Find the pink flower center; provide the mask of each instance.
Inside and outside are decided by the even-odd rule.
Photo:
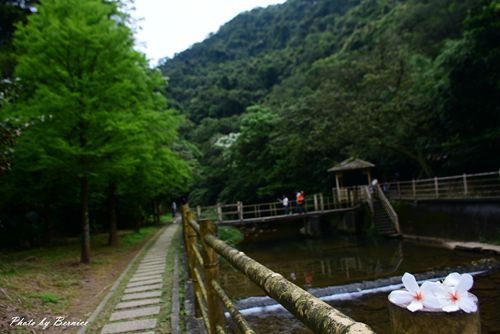
[[[414,296],[414,299],[418,301],[421,301],[423,298],[421,292],[416,292]]]
[[[450,301],[454,303],[458,301],[459,298],[456,292],[453,292],[449,294],[449,297]]]

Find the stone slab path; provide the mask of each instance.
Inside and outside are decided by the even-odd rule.
[[[125,289],[120,297],[120,301],[114,306],[113,312],[107,322],[103,327],[100,333],[104,334],[127,333],[131,332],[135,333],[154,334],[157,325],[159,321],[158,317],[161,310],[162,289],[164,288],[164,279],[167,251],[174,235],[180,224],[172,224],[165,229],[155,242],[153,246],[149,249],[137,268],[128,281]]]

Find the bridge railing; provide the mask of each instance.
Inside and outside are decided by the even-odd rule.
[[[277,201],[272,202],[249,204],[241,202],[226,204],[217,204],[213,206],[196,207],[197,216],[204,219],[214,219],[218,221],[229,221],[280,216],[285,214],[285,210],[281,201]],[[321,193],[306,196],[303,206],[299,207],[296,200],[289,200],[288,214],[300,213],[321,212],[344,208],[350,208],[359,204],[364,198],[362,187],[346,187],[339,190],[333,187],[331,196],[327,196]]]
[[[494,172],[471,174],[467,174],[445,177],[438,177],[426,179],[419,179],[408,181],[391,182],[386,185],[389,196],[394,199],[411,199],[415,200],[430,199],[447,199],[486,198],[500,198],[500,171]]]
[[[322,334],[331,333],[335,334],[374,333],[366,324],[355,321],[329,305],[287,280],[281,275],[273,271],[217,238],[216,233],[216,226],[211,220],[202,220],[196,221],[187,205],[182,205],[182,221],[188,266],[188,274],[193,287],[195,299],[195,316],[202,318],[208,334],[225,333],[225,323],[224,306],[234,323],[238,328],[240,332],[248,334],[255,333],[232,302],[218,282],[218,256],[222,257],[231,265],[242,273],[266,293],[294,315],[299,320],[316,333]]]

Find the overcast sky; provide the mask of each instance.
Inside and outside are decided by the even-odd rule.
[[[156,65],[159,59],[165,57],[173,57],[175,53],[181,52],[197,42],[204,40],[210,32],[216,32],[220,26],[227,22],[240,13],[258,7],[265,7],[272,4],[284,3],[286,0],[135,0],[135,10],[131,15],[136,19],[142,19],[138,23],[140,29],[136,34],[137,48],[147,55],[151,65]]]

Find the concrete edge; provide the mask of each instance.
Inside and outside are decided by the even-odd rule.
[[[454,250],[462,250],[482,252],[492,252],[500,255],[500,246],[491,244],[477,242],[459,241],[444,239],[433,237],[422,236],[403,234],[402,237],[404,239],[418,242],[422,242],[430,245]]]
[[[106,295],[101,301],[94,311],[91,314],[86,321],[89,325],[93,323],[96,319],[109,300],[113,295],[115,291],[129,271],[131,267],[135,264],[140,257],[159,236],[161,233],[168,226],[165,226],[158,230],[156,234],[149,240],[145,244],[129,263],[112,286]],[[75,334],[82,334],[86,333],[87,327],[85,326],[79,329]]]

